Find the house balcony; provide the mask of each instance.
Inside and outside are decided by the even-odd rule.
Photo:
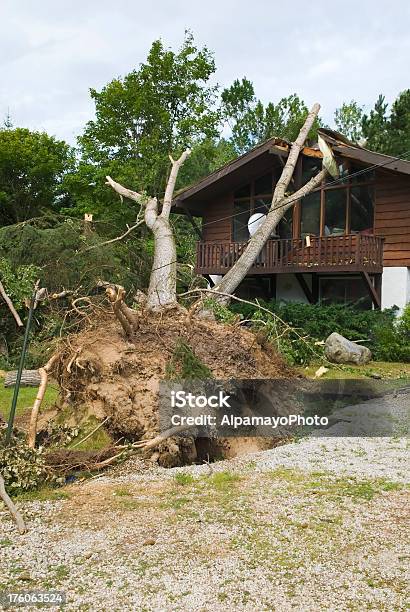
[[[250,275],[268,275],[280,273],[317,273],[364,272],[374,274],[383,273],[383,238],[378,236],[363,234],[349,234],[345,235],[320,237],[310,236],[310,243],[305,239],[281,239],[269,240],[249,272]],[[247,242],[197,242],[196,273],[204,275],[210,274],[223,275],[228,271],[239,258],[247,246]]]

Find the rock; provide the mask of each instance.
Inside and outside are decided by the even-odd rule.
[[[150,546],[155,545],[156,541],[156,540],[152,538],[148,538],[143,542],[143,546]]]
[[[335,363],[353,363],[357,365],[363,365],[369,362],[372,356],[370,351],[367,347],[359,345],[345,338],[341,335],[335,332],[326,339],[325,346],[325,355],[328,360]]]

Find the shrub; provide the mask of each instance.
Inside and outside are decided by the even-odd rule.
[[[405,308],[402,314],[397,321],[388,326],[379,325],[374,332],[374,357],[380,360],[389,361],[397,361],[410,363],[410,302]]]
[[[366,344],[372,352],[375,359],[397,361],[409,361],[409,338],[408,333],[410,316],[408,306],[398,322],[396,316],[396,309],[376,310],[358,310],[352,305],[334,304],[328,305],[274,302],[264,303],[259,303],[270,311],[295,330],[284,334],[277,343],[279,349],[291,363],[307,363],[321,350],[314,342],[323,341],[333,332],[337,332],[353,341],[361,341],[366,340]],[[260,310],[257,303],[253,305],[235,303],[230,307],[231,311],[242,314],[245,319],[260,319],[266,323],[267,314]],[[300,341],[300,336],[306,341]],[[275,337],[272,330],[271,337]]]
[[[14,438],[12,442],[9,446],[0,447],[0,472],[4,479],[8,492],[14,495],[26,491],[32,490],[44,485],[45,483],[56,482],[55,477],[50,474],[45,465],[44,457],[42,448],[34,449],[29,448],[25,442],[18,438]]]

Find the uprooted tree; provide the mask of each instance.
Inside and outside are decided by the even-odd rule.
[[[334,163],[330,149],[323,143],[324,154],[323,167],[321,171],[295,192],[289,195],[287,191],[300,153],[320,110],[320,105],[316,103],[308,114],[304,124],[291,148],[285,165],[274,191],[269,211],[264,221],[250,239],[242,255],[212,291],[218,301],[226,301],[234,292],[245,277],[264,247],[275,228],[288,209],[319,186],[326,175],[330,164]],[[176,162],[171,156],[172,165],[160,213],[158,198],[144,196],[124,187],[108,176],[107,183],[120,195],[134,200],[145,207],[145,224],[153,231],[155,249],[146,305],[149,311],[158,311],[175,307],[177,303],[176,282],[176,251],[174,235],[169,220],[175,183],[180,168],[189,154],[187,149]]]

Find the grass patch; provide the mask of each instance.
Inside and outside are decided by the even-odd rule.
[[[345,365],[340,365],[333,367],[326,365],[330,369],[320,378],[325,379],[364,379],[375,376],[379,376],[383,379],[391,381],[397,381],[400,383],[410,382],[410,364],[397,362],[393,362],[371,361],[370,363],[362,366],[353,364]],[[317,370],[323,363],[319,362],[315,362],[304,368],[299,368],[299,371],[306,377],[313,378]],[[392,388],[396,388],[393,384]]]
[[[71,495],[68,491],[58,488],[47,487],[43,487],[40,489],[22,493],[15,496],[15,499],[19,501],[53,501],[70,499]]]
[[[19,391],[16,410],[16,416],[22,415],[27,411],[32,409],[38,390],[36,387],[21,387]],[[12,399],[14,392],[14,387],[9,388],[5,388],[2,376],[0,379],[0,414],[7,422],[9,415]],[[47,388],[41,408],[41,412],[54,405],[58,397],[58,389],[49,385]]]
[[[112,444],[112,438],[105,429],[104,426],[99,429],[89,438],[79,444],[78,443],[94,430],[99,425],[100,421],[94,416],[89,416],[86,420],[82,421],[79,426],[80,428],[78,435],[70,441],[68,448],[72,448],[75,444],[75,450],[81,450],[85,451],[94,450],[101,450]]]
[[[192,485],[195,481],[194,477],[191,474],[187,473],[176,473],[174,477],[175,482],[179,485],[183,486]]]
[[[224,471],[220,472],[217,472],[211,476],[207,477],[206,480],[211,486],[220,491],[228,490],[232,489],[233,485],[240,481],[240,476],[232,473],[228,471]]]

